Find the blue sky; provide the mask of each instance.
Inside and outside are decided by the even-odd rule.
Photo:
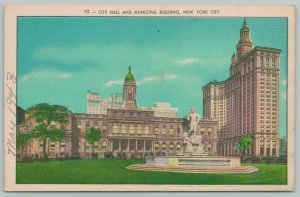
[[[169,102],[178,109],[180,118],[188,113],[193,106],[202,115],[202,87],[212,80],[225,80],[229,75],[229,71],[231,56],[239,39],[239,32],[244,18],[177,18],[167,17],[163,18],[109,17],[18,17],[18,71],[17,104],[26,109],[34,104],[42,102],[65,105],[74,112],[86,112],[86,95],[87,89],[98,92],[107,99],[111,93],[122,92],[122,83],[130,64],[134,76],[137,81],[137,97],[139,106],[147,107],[152,106],[156,102]],[[251,31],[251,38],[254,46],[262,46],[281,49],[280,92],[280,136],[286,136],[286,85],[287,53],[287,20],[283,18],[246,18]]]

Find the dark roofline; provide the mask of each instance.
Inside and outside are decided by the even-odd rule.
[[[249,51],[238,60],[238,64],[241,60],[242,61],[245,59],[255,51],[258,50],[270,51],[280,53],[282,50],[281,49],[265,47],[259,46],[254,47],[252,50]],[[205,85],[201,87],[203,88],[201,89],[203,89],[208,86],[212,84],[217,84],[215,85],[222,84],[223,84],[235,77],[240,73],[236,73],[236,74],[223,81],[219,81],[215,80],[211,81]],[[231,64],[229,69],[231,68],[232,64]]]
[[[212,81],[211,81],[205,85],[201,87],[203,88],[201,89],[203,89],[208,86],[212,84],[216,85],[220,84],[224,84],[226,81],[227,80],[221,81],[214,80]]]
[[[96,92],[90,90],[86,90],[88,91],[86,92],[91,94],[100,96],[101,95],[97,92]]]
[[[282,50],[281,49],[273,48],[258,46],[255,47],[251,50],[249,51],[241,57],[238,61],[239,62],[244,60],[245,59],[255,51],[258,50],[270,51],[280,53]]]
[[[283,50],[280,49],[267,47],[257,46],[253,49],[267,50],[269,50],[277,52],[281,52]]]

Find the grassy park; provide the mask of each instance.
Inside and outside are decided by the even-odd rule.
[[[171,184],[220,185],[247,185],[276,185],[287,184],[287,165],[271,164],[249,164],[259,169],[259,172],[250,174],[195,174],[183,173],[167,172],[135,171],[126,169],[126,167],[133,164],[144,163],[144,160],[70,160],[60,161],[57,160],[53,161],[17,162],[17,171],[16,182],[19,184]]]

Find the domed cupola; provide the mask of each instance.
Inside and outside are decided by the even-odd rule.
[[[129,65],[128,73],[125,77],[125,81],[135,81],[134,77],[131,72],[131,68]]]

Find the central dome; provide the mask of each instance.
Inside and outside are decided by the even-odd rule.
[[[129,66],[128,74],[126,75],[125,80],[126,81],[135,81],[134,77],[131,72],[131,67]]]

